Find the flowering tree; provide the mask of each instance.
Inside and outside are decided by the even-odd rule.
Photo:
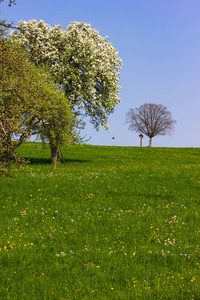
[[[15,150],[30,137],[33,130],[40,126],[42,134],[46,136],[51,144],[57,144],[66,139],[65,133],[68,134],[70,130],[71,109],[63,92],[58,90],[57,86],[53,83],[51,77],[40,69],[35,67],[29,60],[27,53],[18,45],[14,44],[7,40],[0,38],[0,63],[1,67],[0,78],[0,163],[4,172],[8,170],[10,160],[14,160],[17,164],[20,160]],[[60,109],[61,102],[64,109]],[[56,131],[53,129],[56,122]]]
[[[119,72],[121,65],[117,50],[108,41],[107,37],[104,38],[100,36],[98,31],[91,28],[90,24],[77,22],[73,22],[68,26],[67,30],[62,29],[60,25],[53,25],[53,27],[41,21],[32,20],[27,22],[21,20],[18,27],[19,33],[15,31],[11,34],[11,38],[24,46],[30,53],[32,61],[37,65],[44,64],[48,65],[55,80],[64,91],[68,99],[73,105],[74,111],[78,111],[90,117],[90,121],[97,130],[100,125],[106,128],[110,127],[107,124],[109,114],[113,112],[116,105],[120,102],[119,93]]]
[[[174,126],[176,123],[176,121],[172,119],[172,116],[165,106],[149,103],[142,105],[138,108],[133,109],[129,109],[128,113],[126,115],[126,123],[129,124],[129,130],[139,132],[149,137],[149,147],[151,147],[152,142],[152,138],[156,136],[157,135],[161,135],[172,134],[170,133],[174,130]]]

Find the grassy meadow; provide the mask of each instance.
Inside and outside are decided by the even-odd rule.
[[[19,148],[19,152],[30,161],[20,173],[13,165],[14,179],[0,178],[0,196],[1,200],[0,221],[0,299],[48,299],[126,299],[175,299],[200,299],[200,148],[152,148],[76,145],[62,149],[66,164],[66,169],[62,163],[53,171],[48,145],[43,149],[41,144],[28,143]]]

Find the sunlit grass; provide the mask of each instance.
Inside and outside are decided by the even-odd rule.
[[[1,273],[0,294],[3,299],[200,299],[200,230],[199,226],[200,164],[200,149],[146,148],[116,147],[74,146],[63,150],[67,168],[61,163],[54,172],[50,161],[49,148],[42,149],[40,144],[27,144],[19,150],[30,162],[22,172],[16,171],[16,178],[1,180],[1,226],[0,253],[1,257],[0,268]]]

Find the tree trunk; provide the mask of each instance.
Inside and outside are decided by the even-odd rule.
[[[9,158],[7,154],[6,156],[5,152],[2,157],[3,162],[2,165],[2,170],[4,171],[8,171],[9,167]]]
[[[12,156],[11,143],[11,139],[9,135],[7,135],[4,140],[2,144],[3,151],[2,152],[2,170],[4,171],[8,171],[9,167],[9,162]]]
[[[149,147],[153,146],[152,145],[152,137],[149,137]]]
[[[52,162],[54,166],[54,169],[56,169],[56,164],[59,163],[60,163],[59,152],[59,146],[57,145],[50,145],[51,149],[51,154]]]

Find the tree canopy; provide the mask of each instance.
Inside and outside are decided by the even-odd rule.
[[[57,88],[56,84],[52,82],[52,78],[40,68],[38,68],[31,63],[27,54],[22,47],[2,38],[0,40],[0,63],[1,67],[0,78],[0,153],[2,160],[3,169],[7,171],[9,164],[9,160],[20,161],[16,153],[16,149],[30,137],[33,131],[40,125],[42,132],[52,144],[61,143],[70,132],[71,110],[70,106],[63,92]],[[56,123],[56,132],[54,125]]]
[[[112,44],[108,42],[108,37],[102,38],[96,29],[92,29],[90,25],[82,22],[72,22],[67,29],[62,29],[60,25],[53,25],[52,27],[42,21],[31,20],[27,22],[21,20],[17,27],[19,31],[11,33],[11,38],[24,46],[30,53],[32,61],[37,65],[45,64],[49,66],[51,73],[56,81],[63,90],[69,101],[73,104],[74,110],[81,112],[90,117],[90,121],[97,130],[100,125],[108,129],[107,123],[109,114],[113,112],[116,105],[120,102],[119,93],[119,71],[122,64],[117,51]]]
[[[151,148],[151,142],[153,137],[157,135],[165,135],[170,134],[173,132],[176,121],[172,119],[172,117],[171,112],[168,111],[166,107],[160,104],[147,103],[143,105],[142,105],[138,108],[133,109],[129,109],[128,113],[126,115],[126,121],[125,123],[129,125],[129,130],[141,133],[149,137],[149,145]]]

